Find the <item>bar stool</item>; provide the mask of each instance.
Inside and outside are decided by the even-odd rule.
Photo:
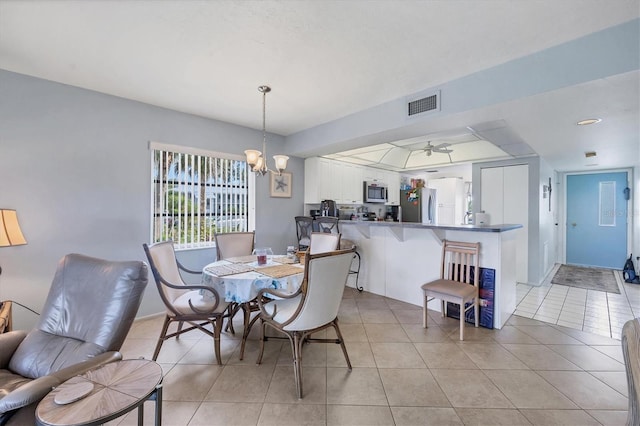
[[[358,286],[358,282],[361,263],[361,255],[356,251],[357,247],[355,243],[351,240],[345,239],[340,239],[340,250],[349,249],[354,249],[354,259],[357,259],[357,264],[351,268],[349,274],[351,275],[355,275],[355,288],[361,292],[364,290],[362,286]],[[339,226],[339,221],[338,217],[324,216],[315,218],[314,221],[317,226],[319,232],[334,233],[340,233]]]
[[[313,227],[314,221],[313,217],[307,216],[296,216],[295,219],[296,225],[296,229],[298,244],[298,250],[305,250],[309,247],[310,243],[310,236],[313,231]]]

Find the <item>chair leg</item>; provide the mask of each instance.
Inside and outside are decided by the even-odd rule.
[[[260,321],[260,328],[261,332],[260,339],[260,349],[257,361],[256,362],[257,364],[261,364],[262,359],[264,351],[265,343],[265,332],[266,324],[261,318]]]
[[[179,334],[180,336],[184,323],[184,321],[179,321],[177,329],[176,339],[179,339]]]
[[[298,332],[294,332],[292,344],[293,353],[294,373],[298,398],[302,399],[303,395],[302,384],[302,365],[301,367],[302,357],[301,353],[302,351],[302,339],[300,339],[300,335]]]
[[[170,319],[168,315],[166,315],[164,320],[163,327],[156,346],[152,359],[154,361],[156,361],[165,338],[168,328],[170,321]]]
[[[475,323],[475,327],[478,328],[479,324],[479,301],[477,297],[476,298],[474,301],[474,305]]]
[[[352,370],[352,366],[350,362],[350,361],[343,338],[338,325],[338,319],[336,318],[332,323],[334,328],[340,344],[349,370],[351,371]]]
[[[459,314],[460,320],[460,340],[463,341],[464,339],[464,326],[466,314],[466,312],[464,309],[464,302],[461,302],[460,307],[460,316]]]
[[[233,319],[238,310],[238,307],[234,302],[227,307],[229,315],[227,320],[227,324],[225,328],[225,331],[229,331],[233,334],[235,335],[235,332],[233,324]]]
[[[244,303],[240,305],[243,311],[244,320],[243,327],[243,335],[241,343],[240,360],[243,360],[244,352],[249,333],[252,325],[251,320],[251,311],[250,307],[248,303]]]
[[[428,315],[427,310],[428,302],[428,298],[425,292],[423,299],[423,328],[428,328],[427,321],[428,323]]]
[[[223,325],[223,319],[222,315],[218,316],[212,324],[214,328],[214,346],[215,354],[217,361],[218,365],[222,365],[220,345],[220,337]]]
[[[441,316],[444,317],[446,316],[446,304],[444,300],[441,300]]]

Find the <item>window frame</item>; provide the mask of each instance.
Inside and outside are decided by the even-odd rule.
[[[246,162],[246,157],[242,155],[202,149],[179,145],[160,143],[161,142],[149,141],[149,159],[150,163],[149,180],[149,188],[150,192],[149,197],[149,217],[150,221],[149,226],[149,239],[151,243],[155,242],[154,230],[155,214],[155,181],[154,169],[155,163],[154,155],[156,151],[168,151],[188,155],[194,155],[237,161]],[[252,173],[249,166],[247,164],[247,231],[255,230],[255,173]],[[188,243],[174,242],[174,247],[176,251],[207,249],[215,248],[215,241],[208,242]]]

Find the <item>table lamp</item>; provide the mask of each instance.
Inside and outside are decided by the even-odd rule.
[[[6,247],[27,244],[19,225],[16,211],[11,209],[0,209],[0,247]],[[11,331],[12,326],[11,321],[11,302],[0,302],[0,332]],[[0,266],[0,275],[3,269]]]

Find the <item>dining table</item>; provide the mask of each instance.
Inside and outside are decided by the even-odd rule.
[[[265,264],[259,264],[255,255],[228,258],[207,264],[203,269],[202,284],[214,288],[223,300],[236,304],[233,313],[242,308],[244,316],[244,323],[240,354],[240,360],[243,359],[248,334],[259,315],[251,319],[251,312],[257,311],[257,297],[260,290],[264,288],[271,288],[290,293],[296,292],[304,279],[304,263],[298,263],[297,259],[281,255],[269,255]]]

